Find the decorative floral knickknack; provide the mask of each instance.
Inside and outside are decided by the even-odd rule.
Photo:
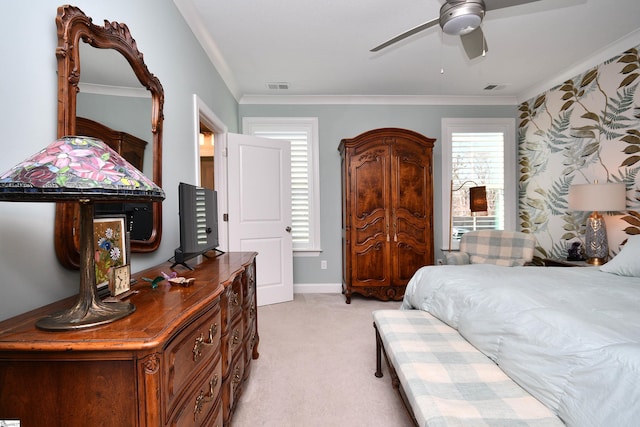
[[[118,267],[127,264],[128,260],[127,241],[127,237],[125,225],[125,216],[116,216],[118,217],[98,218],[94,218],[94,248],[95,260],[96,282],[99,287],[108,284],[111,276],[111,272],[114,267]]]

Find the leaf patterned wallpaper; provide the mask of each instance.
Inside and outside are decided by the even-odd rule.
[[[536,257],[566,257],[566,251],[573,241],[581,241],[584,245],[584,224],[590,213],[570,211],[568,207],[569,188],[572,184],[616,182],[624,182],[627,189],[627,211],[605,214],[611,257],[618,253],[627,236],[640,233],[640,175],[640,90],[640,59],[638,46],[627,51],[519,105],[518,149],[519,187],[519,229],[536,235],[538,243]]]

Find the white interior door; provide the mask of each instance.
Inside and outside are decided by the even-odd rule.
[[[229,251],[257,251],[257,301],[259,306],[293,300],[293,258],[292,254],[290,186],[291,177],[290,166],[290,142],[229,133],[227,138],[228,158],[228,207]]]

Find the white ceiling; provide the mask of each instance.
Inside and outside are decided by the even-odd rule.
[[[260,1],[236,0],[173,0],[236,98],[241,102],[254,102],[264,96],[386,97],[465,97],[488,96],[523,101],[580,72],[640,43],[640,0],[544,0],[488,12],[482,25],[489,49],[487,56],[468,60],[457,36],[443,35],[438,25],[377,53],[370,53],[371,48],[408,29],[437,17],[443,0],[282,0]],[[287,82],[289,90],[272,90],[267,87],[268,82]],[[489,92],[483,89],[490,84],[497,84],[499,89]]]

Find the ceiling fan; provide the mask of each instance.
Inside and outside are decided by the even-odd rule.
[[[472,59],[484,54],[489,50],[480,25],[487,11],[534,2],[540,0],[446,0],[440,10],[440,17],[421,24],[373,48],[370,52],[376,52],[433,26],[439,24],[445,34],[460,36],[462,44],[468,57]]]

